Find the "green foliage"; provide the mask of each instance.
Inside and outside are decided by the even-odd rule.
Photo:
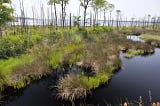
[[[13,72],[13,68],[18,67],[16,66],[22,65],[27,63],[31,63],[33,61],[32,56],[22,55],[23,56],[12,58],[14,57],[12,57],[8,59],[1,59],[0,62],[0,71],[2,75],[7,76],[9,75],[12,70]]]
[[[104,32],[111,32],[116,29],[113,27],[103,27]]]
[[[0,38],[0,58],[7,58],[13,56],[17,56],[25,52],[27,48],[29,48],[35,44],[36,43],[37,43],[42,40],[42,37],[38,35],[32,35],[31,37],[29,36],[23,35],[19,35],[15,36],[11,35],[12,36],[7,36],[2,38],[1,40]]]
[[[144,54],[144,50],[137,50],[129,49],[125,54],[126,59],[127,58],[131,58],[135,55],[139,55]]]
[[[16,36],[7,36],[9,37],[5,37],[1,39],[0,40],[0,52],[1,56],[0,57],[5,58],[9,56],[16,56],[20,54],[24,51],[25,48],[23,46],[24,42],[20,37]]]
[[[153,40],[160,41],[160,35],[147,34],[144,34],[140,35],[140,38],[146,40]]]
[[[55,4],[59,4],[60,2],[60,0],[49,0],[48,4],[51,5],[53,5],[55,2]]]
[[[95,89],[101,85],[107,82],[108,81],[110,76],[106,73],[99,73],[94,76],[88,77],[90,76],[81,76],[80,79],[81,82],[85,89],[86,87],[88,90]]]
[[[33,61],[33,57],[31,56],[26,55],[22,55],[22,56],[14,58],[12,57],[6,60],[7,59],[1,59],[0,62],[0,76],[3,78],[0,78],[0,89],[1,87],[2,89],[4,84],[8,85],[9,84],[8,82],[13,75],[14,77],[14,74],[12,73],[15,68],[19,66],[22,66],[27,64],[31,64]]]
[[[14,19],[13,18],[11,15],[11,13],[14,11],[12,9],[3,4],[4,3],[8,3],[11,1],[9,0],[1,0],[0,3],[0,27],[5,24],[5,23],[10,21]]]
[[[131,34],[131,33],[128,27],[123,27],[118,30],[124,34],[128,35]]]
[[[82,36],[81,35],[77,33],[77,29],[68,30],[66,29],[61,30],[63,29],[59,29],[57,30],[52,34],[49,36],[50,42],[61,43],[72,43],[70,42],[75,43],[80,43],[82,40]]]
[[[97,27],[99,28],[94,28],[93,31],[94,34],[99,34],[104,32],[104,29],[101,27]]]
[[[94,8],[100,9],[105,6],[106,6],[106,0],[94,0],[92,5],[93,5]]]
[[[81,18],[80,20],[81,16],[76,16],[78,17],[74,16],[74,26],[77,26],[79,29]]]
[[[67,56],[73,51],[78,48],[81,48],[83,46],[80,44],[65,44],[67,45],[62,45],[57,48],[56,49],[56,46],[54,50],[50,52],[48,57],[49,57],[48,63],[51,67],[55,69],[56,68],[61,64],[64,62],[62,61],[68,61],[66,60],[64,60],[66,56]],[[69,60],[76,59],[74,58],[75,54],[71,54],[73,55],[71,57],[73,58],[69,59]]]
[[[63,57],[63,52],[61,51],[56,51],[52,53],[49,55],[49,60],[48,64],[51,66],[52,66],[52,68],[56,69],[59,65],[61,61],[62,55]]]

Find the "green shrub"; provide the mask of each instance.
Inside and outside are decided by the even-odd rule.
[[[20,54],[25,50],[24,45],[23,47],[24,42],[20,37],[16,36],[7,36],[9,37],[5,37],[0,40],[0,55],[1,53],[0,57],[5,58],[9,56],[15,56]]]
[[[104,31],[103,27],[97,27],[93,29],[93,34],[102,34]]]
[[[1,40],[0,38],[0,58],[7,58],[13,56],[17,56],[25,52],[27,48],[29,48],[33,46],[35,44],[41,41],[42,39],[43,38],[39,35],[25,36],[27,35],[19,35],[15,36],[11,35],[12,36],[7,36],[2,38]]]

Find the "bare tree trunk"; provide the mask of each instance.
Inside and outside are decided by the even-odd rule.
[[[32,7],[33,19],[33,28],[35,25],[35,19],[34,21],[35,17],[34,8]]]
[[[62,0],[61,9],[62,7],[62,28],[64,28],[64,0]]]
[[[150,17],[148,17],[147,27],[149,27],[149,23]]]
[[[72,23],[71,20],[72,22],[71,17],[71,12],[70,14],[70,18],[69,22],[70,22],[69,24],[71,30],[71,23]]]
[[[112,23],[111,19],[112,21],[112,15],[110,10],[110,19],[108,20],[109,24],[109,28]]]
[[[104,17],[103,26],[105,26],[106,20],[106,15],[105,17],[106,13],[105,15],[105,8],[104,10]]]
[[[19,0],[21,13],[20,19],[21,23],[21,26],[24,28],[21,28],[21,33],[23,33],[23,29],[26,30],[25,27],[25,16],[24,9],[23,0],[21,0],[23,1]]]
[[[26,33],[26,22],[25,15],[24,4],[23,0],[22,1],[22,6],[23,10],[22,14],[23,20],[23,26],[25,30]]]
[[[0,26],[0,38],[2,38],[2,28]]]
[[[158,17],[156,21],[156,30],[158,27],[159,19],[160,17]]]
[[[119,29],[119,16],[117,16],[117,29]]]
[[[156,19],[154,17],[153,20],[153,24],[152,28],[155,29],[155,23]]]
[[[13,30],[15,36],[15,22],[13,22]],[[11,2],[10,1],[10,6],[12,10],[13,8]],[[13,12],[12,13],[12,17],[14,17]],[[12,21],[11,23],[11,28],[12,26]]]
[[[86,10],[87,8],[85,6],[84,13],[84,21],[83,25],[84,23],[84,29],[86,25],[85,26],[86,22]]]
[[[53,15],[52,12],[53,14],[52,4],[51,5],[51,25],[53,25]]]
[[[50,19],[49,15],[50,13],[49,12],[49,8],[47,8],[47,24],[49,28],[49,24],[50,20],[49,17]]]
[[[92,25],[92,14],[90,10],[90,28]]]
[[[99,18],[98,20],[99,17],[98,16],[99,12],[98,14],[98,8],[97,11],[97,28],[99,23],[98,22]]]
[[[41,19],[43,27],[44,27],[45,23],[44,19],[45,17],[43,5],[42,4],[41,11]]]
[[[94,29],[96,25],[96,10],[94,10]]]
[[[56,3],[54,1],[54,5],[55,17],[55,26],[57,30],[57,12],[56,7]]]

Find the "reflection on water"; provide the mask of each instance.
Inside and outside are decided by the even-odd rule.
[[[144,42],[145,41],[141,39],[137,36],[133,35],[129,35],[128,37],[127,35],[127,39],[131,39],[131,40],[140,42]]]

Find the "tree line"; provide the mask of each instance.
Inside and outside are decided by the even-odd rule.
[[[115,10],[115,5],[110,3],[106,0],[76,0],[79,1],[79,2],[80,7],[83,9],[83,14],[82,16],[79,14],[76,16],[70,13],[69,16],[68,23],[69,21],[69,27],[71,28],[72,25],[80,27],[80,25],[84,27],[88,24],[88,18],[86,17],[89,17],[90,25],[88,26],[92,26],[95,27],[99,25],[100,15],[104,16],[103,17],[103,26],[113,26],[113,24],[118,28],[125,25],[127,21],[127,20],[122,19],[121,10],[116,10],[116,19],[113,19],[112,14],[113,10]],[[62,28],[65,28],[65,23],[67,19],[66,18],[67,14],[66,9],[69,4],[69,0],[47,0],[49,7],[50,5],[50,11],[48,8],[46,13],[43,3],[39,8],[40,15],[39,17],[38,12],[33,6],[32,9],[32,21],[33,26],[36,26],[38,21],[36,21],[41,19],[42,24],[40,25],[45,26],[47,25],[52,26],[56,29],[59,27],[58,21],[60,20],[60,24]],[[24,0],[18,0],[19,2],[20,12],[20,16],[18,15],[13,14],[14,10],[14,9],[12,6],[11,0],[1,0],[0,3],[0,36],[2,31],[3,26],[5,26],[7,22],[12,21],[13,21],[13,17],[18,17],[18,20],[20,20],[21,32],[27,32],[27,31],[29,27],[28,23],[26,19],[27,16],[25,11],[24,4]],[[152,26],[154,28],[152,29],[157,28],[160,22],[160,17],[151,17],[151,15],[148,15],[147,19],[141,20],[142,21],[137,20],[133,17],[130,22],[130,26],[138,26],[138,25],[146,27]],[[13,28],[15,33],[15,27],[17,26],[14,21],[11,25]],[[57,10],[60,9],[56,7],[61,6],[59,15]],[[7,3],[10,4],[10,7],[9,7],[3,4]],[[90,14],[88,11],[90,7]],[[124,25],[121,24],[124,23]],[[89,15],[91,16],[86,16]],[[116,22],[116,26],[115,24]]]

